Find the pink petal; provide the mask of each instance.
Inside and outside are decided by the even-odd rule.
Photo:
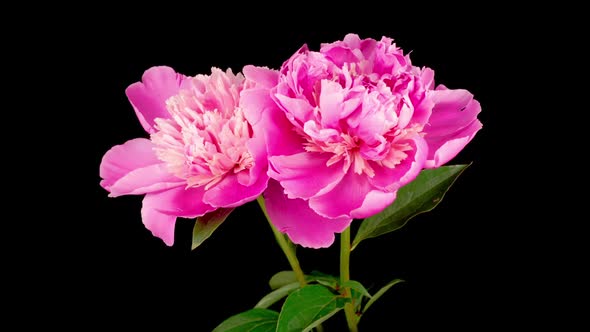
[[[342,87],[339,83],[325,79],[321,81],[320,105],[322,117],[322,123],[324,127],[333,127],[337,126],[338,122],[341,118],[344,95]]]
[[[283,111],[279,109],[275,102],[271,98],[269,90],[255,88],[242,91],[240,98],[240,104],[243,109],[246,118],[252,125],[256,131],[264,133],[269,155],[289,155],[303,151],[303,139],[293,131],[293,126],[287,119]]]
[[[254,126],[254,136],[246,142],[246,146],[254,160],[254,165],[247,171],[248,177],[238,177],[239,183],[245,186],[249,186],[255,183],[262,174],[266,175],[268,168],[268,159],[266,146],[266,142],[264,138],[264,134],[258,126]]]
[[[435,168],[445,164],[453,158],[472,140],[475,135],[482,127],[482,125],[480,121],[476,119],[468,126],[450,136],[448,136],[443,139],[432,139],[428,141],[429,147],[429,156],[425,163],[425,168]]]
[[[292,98],[285,96],[281,94],[275,94],[276,102],[285,113],[287,117],[294,126],[302,127],[304,123],[312,119],[313,119],[313,108],[306,99],[298,98]]]
[[[143,138],[136,138],[128,141],[121,145],[117,145],[111,148],[103,157],[100,166],[100,176],[103,180],[99,184],[109,192],[112,185],[131,171],[152,165],[162,163],[156,156],[153,150],[154,145],[150,140]]]
[[[378,190],[371,185],[366,175],[354,173],[352,166],[344,177],[331,191],[320,196],[313,197],[309,200],[309,204],[312,209],[319,214],[325,217],[332,218],[348,217],[357,218],[365,218],[380,211],[393,202],[396,196],[395,192],[385,192]]]
[[[481,122],[476,118],[481,110],[480,103],[473,99],[473,95],[465,90],[450,90],[441,85],[437,90],[431,92],[431,97],[435,104],[433,111],[428,124],[424,127],[425,139],[429,146],[429,152],[426,164],[425,166],[429,168],[437,167],[443,165],[457,155],[482,127]]]
[[[110,197],[115,197],[123,195],[136,195],[163,190],[185,185],[186,181],[179,178],[170,173],[164,163],[160,163],[133,170],[114,183],[110,188]]]
[[[268,170],[269,176],[279,181],[285,189],[285,193],[292,198],[300,198],[307,199],[321,192],[325,192],[331,190],[344,177],[343,165],[344,161],[342,160],[328,167],[326,164],[331,156],[318,153],[304,152],[286,156],[276,156],[268,157],[272,167]]]
[[[458,130],[470,125],[476,118],[481,109],[478,102],[473,99],[473,95],[468,90],[450,90],[443,87],[438,88],[442,90],[435,90],[429,92],[431,100],[435,103],[427,125],[424,127],[424,131],[429,135],[437,137],[452,134]]]
[[[143,200],[143,206],[141,211],[143,224],[155,236],[163,240],[166,245],[172,246],[174,242],[174,233],[176,218],[176,216],[163,213],[152,207],[155,199],[151,196],[155,194],[147,194]]]
[[[195,187],[186,189],[183,187],[176,187],[174,188],[154,193],[148,193],[145,198],[150,197],[148,201],[150,207],[158,210],[159,212],[180,217],[192,218],[203,215],[208,212],[215,210],[215,208],[208,204],[204,203],[203,199],[205,194],[204,187]],[[144,198],[144,207],[146,202]]]
[[[274,226],[280,231],[288,235],[291,241],[304,247],[316,248],[324,248],[328,247],[333,243],[335,238],[334,233],[340,233],[350,225],[352,219],[347,217],[332,219],[325,218],[314,212],[304,200],[300,199],[290,199],[282,193],[282,188],[275,180],[270,180],[267,189],[264,194],[267,212]]]
[[[225,208],[236,207],[253,200],[257,198],[267,187],[268,175],[264,173],[258,175],[256,182],[249,186],[243,185],[238,181],[238,177],[234,175],[227,175],[224,179],[214,186],[206,191],[203,197],[203,201],[208,204],[215,207],[223,207]]]
[[[185,77],[175,72],[172,68],[163,66],[153,67],[145,71],[142,77],[142,82],[137,82],[130,85],[126,90],[126,94],[134,109],[144,129],[149,133],[155,133],[154,127],[154,118],[168,118],[169,114],[166,108],[166,100],[170,97],[177,94]]]
[[[177,187],[172,189],[153,193],[148,193],[144,198],[141,212],[143,222],[146,228],[151,231],[153,235],[162,239],[167,245],[171,246],[174,241],[174,230],[176,217],[196,218],[216,209],[202,202],[203,192],[202,188],[195,188],[185,189],[181,187]]]
[[[370,163],[375,172],[375,176],[369,179],[369,182],[374,186],[385,191],[395,191],[416,178],[424,166],[428,152],[428,147],[425,140],[420,135],[416,135],[408,142],[413,149],[405,152],[408,156],[393,168],[390,168],[371,162]]]
[[[246,79],[252,81],[256,83],[256,87],[267,88],[269,89],[274,87],[278,82],[278,71],[270,69],[266,67],[257,67],[252,65],[248,65],[243,67],[242,71]]]

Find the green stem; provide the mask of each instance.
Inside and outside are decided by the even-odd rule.
[[[265,205],[264,199],[261,195],[257,197],[257,201],[263,212],[272,230],[276,240],[288,260],[291,267],[295,274],[298,281],[302,287],[306,286],[307,282],[304,274],[301,268],[295,252],[294,247],[290,241],[281,233],[274,227],[268,214]],[[324,332],[323,327],[320,323],[319,325],[315,327],[317,332]]]
[[[351,249],[350,248],[350,227],[348,227],[340,234],[341,241],[340,264],[340,278],[341,284],[350,280],[350,271],[349,266]],[[357,323],[357,318],[354,309],[354,305],[353,300],[351,294],[350,288],[347,287],[343,289],[343,295],[351,299],[351,301],[345,305],[344,309],[349,331],[354,332],[358,332]]]
[[[305,277],[295,253],[294,247],[284,235],[277,230],[271,222],[271,220],[268,215],[262,195],[257,198],[257,201],[261,208],[272,230],[276,240],[288,260],[291,267],[295,274],[298,281],[302,287],[306,286],[307,284]]]

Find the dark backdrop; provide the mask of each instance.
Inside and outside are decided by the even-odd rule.
[[[65,296],[68,314],[81,320],[80,326],[119,327],[129,328],[162,327],[167,331],[178,330],[209,331],[229,316],[252,307],[268,290],[267,281],[275,272],[289,268],[255,201],[238,208],[210,239],[193,253],[189,248],[193,220],[178,219],[174,247],[168,247],[143,227],[140,216],[141,200],[139,196],[112,198],[99,186],[98,167],[103,154],[112,146],[137,137],[146,137],[124,93],[128,85],[139,80],[144,70],[156,65],[167,65],[186,75],[207,74],[212,66],[240,70],[246,63],[276,68],[305,42],[315,51],[321,43],[340,40],[350,31],[364,38],[390,37],[411,56],[414,65],[434,68],[437,82],[452,88],[469,89],[481,103],[483,128],[469,145],[450,164],[473,162],[434,211],[417,217],[401,230],[363,243],[351,255],[351,276],[374,290],[394,278],[406,279],[406,283],[396,286],[371,308],[360,325],[362,331],[416,330],[433,325],[443,328],[474,328],[478,326],[501,325],[516,314],[520,297],[505,298],[506,278],[516,282],[516,254],[510,252],[513,235],[498,225],[519,221],[506,217],[500,197],[505,170],[501,159],[506,155],[506,135],[511,129],[502,118],[516,112],[513,91],[504,79],[522,48],[523,33],[502,29],[510,17],[484,21],[482,12],[424,17],[416,9],[403,20],[390,16],[336,22],[328,17],[303,16],[295,24],[288,19],[276,18],[253,25],[248,16],[232,15],[208,22],[188,17],[172,20],[154,16],[102,17],[85,22],[82,18],[61,33],[68,36],[67,66],[79,77],[67,87],[79,92],[80,102],[73,114],[79,123],[76,143],[86,147],[76,152],[82,160],[74,169],[82,175],[80,183],[87,191],[72,208],[78,213],[68,219],[67,241],[59,241],[59,254],[68,272],[54,288],[56,297]],[[338,274],[338,244],[331,248],[320,250],[298,249],[304,271],[318,270]],[[344,316],[340,315],[326,324],[327,331],[345,330]],[[78,27],[84,27],[83,39],[72,33]],[[208,16],[209,12],[200,12],[199,17]]]

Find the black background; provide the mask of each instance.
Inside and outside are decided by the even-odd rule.
[[[192,15],[177,8],[175,14],[163,13],[115,15],[116,10],[93,19],[79,18],[52,35],[65,52],[45,51],[56,56],[72,78],[63,88],[63,97],[76,106],[63,113],[79,123],[68,138],[70,146],[85,146],[65,153],[78,159],[70,174],[80,175],[72,185],[83,190],[67,198],[68,212],[51,242],[56,251],[37,252],[48,266],[42,268],[56,279],[48,282],[51,298],[61,298],[67,304],[59,318],[78,327],[92,326],[133,328],[161,327],[167,330],[210,331],[227,317],[250,308],[268,291],[268,279],[277,271],[290,269],[255,202],[239,207],[208,241],[192,253],[189,247],[193,221],[178,219],[174,247],[168,247],[143,227],[140,216],[141,196],[110,198],[99,185],[98,169],[102,156],[112,146],[137,137],[146,137],[124,93],[126,86],[141,79],[142,73],[151,66],[167,65],[186,75],[207,74],[212,66],[238,71],[247,63],[277,68],[304,43],[318,51],[320,43],[341,40],[349,31],[365,38],[391,37],[406,52],[411,52],[412,64],[433,68],[437,84],[470,90],[483,107],[480,117],[484,127],[475,138],[450,164],[473,162],[434,211],[417,217],[399,231],[363,242],[351,255],[351,278],[362,282],[373,292],[391,279],[401,278],[407,281],[391,289],[364,317],[359,328],[363,331],[416,330],[430,326],[471,329],[481,326],[503,326],[507,320],[522,317],[521,306],[530,293],[519,273],[534,260],[525,245],[517,249],[515,243],[524,240],[520,232],[526,220],[510,210],[520,191],[507,178],[517,173],[523,153],[514,153],[527,142],[514,136],[520,118],[524,116],[518,100],[525,91],[517,84],[523,74],[513,70],[524,61],[531,31],[512,29],[513,16],[505,13],[486,21],[483,8],[473,12],[426,16],[421,10],[360,15],[363,20],[308,14],[296,19],[262,14],[253,17],[236,10],[223,14],[211,10]],[[338,274],[338,243],[324,250],[297,249],[303,269]],[[344,316],[340,315],[325,324],[327,331],[345,331]],[[516,161],[509,172],[505,159]],[[76,323],[66,317],[77,317]]]

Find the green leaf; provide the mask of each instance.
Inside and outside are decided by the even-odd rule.
[[[397,284],[403,282],[403,280],[401,279],[394,279],[383,287],[373,295],[373,296],[366,304],[363,310],[363,314],[367,311],[370,306],[376,301],[386,292],[392,287]]]
[[[358,292],[364,296],[370,298],[372,297],[368,291],[366,289],[360,282],[353,280],[348,280],[340,285],[341,288],[345,288],[347,287],[357,291]]]
[[[280,271],[271,277],[269,282],[269,286],[274,290],[297,281],[294,271]],[[326,274],[316,271],[312,271],[311,273],[305,276],[307,282],[316,282],[335,289],[337,288],[339,282],[339,278],[331,275]]]
[[[306,275],[306,280],[309,282],[318,282],[318,283],[336,290],[340,281],[341,280],[337,277],[317,271],[313,271],[308,275]]]
[[[210,237],[215,230],[221,225],[233,210],[233,208],[229,209],[224,208],[220,208],[207,214],[197,219],[193,229],[192,244],[191,249],[193,250],[200,246],[206,239]]]
[[[281,271],[273,275],[269,281],[269,284],[270,288],[274,290],[297,281],[296,274],[292,271]]]
[[[233,316],[227,319],[214,329],[213,332],[242,332],[246,331],[251,332],[273,332],[276,330],[277,322],[279,315],[276,311],[265,309],[252,309]]]
[[[277,302],[286,296],[290,293],[299,288],[300,288],[299,282],[295,282],[290,284],[285,285],[271,292],[262,298],[255,306],[255,308],[268,308],[273,304]]]
[[[325,287],[321,285],[309,285],[290,294],[283,305],[281,313],[279,315],[276,332],[294,332],[309,331],[342,309],[349,299],[343,297],[335,294]]]
[[[396,200],[381,212],[366,219],[362,222],[352,244],[352,250],[363,240],[394,231],[404,226],[410,219],[419,214],[430,211],[438,205],[443,198],[445,194],[459,176],[470,164],[468,165],[457,165],[440,167],[435,169],[423,170],[416,179],[399,189]]]

